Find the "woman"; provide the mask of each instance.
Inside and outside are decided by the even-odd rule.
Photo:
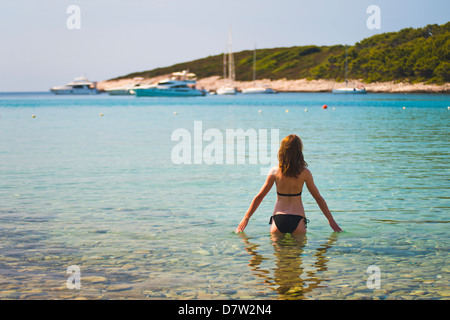
[[[301,197],[303,186],[305,184],[329,222],[331,228],[337,232],[343,231],[334,220],[324,199],[323,199],[314,183],[312,173],[306,168],[307,164],[304,159],[302,150],[303,146],[301,140],[297,135],[292,134],[282,139],[278,155],[279,166],[271,169],[266,181],[260,191],[253,200],[247,212],[235,231],[237,233],[244,231],[250,218],[275,183],[277,190],[277,199],[274,210],[273,215],[270,219],[271,226],[270,231],[272,235],[279,236],[289,232],[294,236],[306,234],[306,221],[304,209],[302,204]]]

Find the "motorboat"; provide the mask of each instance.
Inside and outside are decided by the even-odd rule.
[[[78,95],[78,94],[83,95],[95,94],[99,94],[100,92],[96,87],[96,82],[89,81],[88,79],[83,76],[76,78],[71,82],[64,86],[56,87],[51,88],[50,91],[55,94]]]
[[[161,97],[186,97],[205,96],[207,92],[203,89],[196,89],[196,76],[194,73],[190,73],[186,70],[185,70],[181,72],[173,72],[171,78],[163,80],[151,85],[142,86],[136,87],[130,90],[130,92],[138,97],[146,96]]]
[[[338,94],[363,94],[367,93],[366,89],[364,87],[360,87],[356,86],[358,87],[346,87],[335,89],[332,90],[333,93]]]
[[[164,80],[155,84],[147,86],[141,86],[130,90],[130,92],[138,97],[148,96],[161,97],[165,96],[168,97],[183,97],[206,96],[206,91],[195,88],[195,86],[189,86],[186,82],[182,81],[172,80]]]
[[[195,86],[190,86],[183,81],[171,80],[164,80],[155,84],[147,86],[141,86],[130,90],[131,93],[136,95],[137,97],[148,96],[163,97],[161,96],[174,97],[182,97],[205,96],[206,92],[203,90],[196,89]]]
[[[242,89],[242,93],[245,94],[268,94],[277,93],[276,91],[270,88],[266,87],[252,87],[250,88]]]
[[[104,91],[108,93],[110,95],[132,95],[134,94],[130,91],[141,86],[140,80],[141,81],[144,80],[142,77],[137,77],[132,80],[136,81],[140,81],[139,82],[134,83],[119,87],[115,87],[104,89]]]

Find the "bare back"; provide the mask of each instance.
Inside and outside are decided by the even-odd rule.
[[[296,177],[291,177],[283,176],[278,166],[272,168],[269,173],[264,184],[258,193],[254,198],[249,208],[236,229],[236,233],[242,232],[248,224],[250,218],[256,210],[264,198],[271,189],[274,183],[276,184],[277,194],[277,199],[272,217],[270,223],[273,219],[276,223],[271,223],[271,227],[270,232],[275,235],[286,233],[297,234],[304,234],[306,231],[306,219],[301,197],[301,193],[305,184],[310,194],[316,201],[329,223],[331,228],[336,232],[341,232],[342,230],[334,220],[332,215],[326,203],[316,186],[311,172],[307,168],[303,168],[301,174]],[[294,224],[298,225],[293,232],[291,226],[287,228],[286,223]],[[277,223],[284,226],[280,227],[286,232],[278,230]],[[292,217],[296,215],[304,218]],[[281,215],[289,215],[284,217]]]
[[[306,169],[297,177],[289,177],[283,176],[279,168],[272,168],[272,174],[274,175],[277,192],[283,194],[288,194],[292,195],[302,192],[305,181],[306,175],[305,173]],[[277,200],[275,205],[273,214],[288,214],[305,216],[304,210],[302,202],[301,195],[297,196],[287,196],[277,195]]]

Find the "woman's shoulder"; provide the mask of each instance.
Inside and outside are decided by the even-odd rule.
[[[276,175],[278,172],[279,171],[279,167],[277,166],[275,166],[271,168],[269,172],[269,175]]]
[[[311,171],[307,168],[306,167],[304,168],[303,169],[300,175],[303,176],[312,176]]]

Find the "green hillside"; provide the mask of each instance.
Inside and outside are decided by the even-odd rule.
[[[417,29],[409,28],[394,32],[379,34],[363,40],[348,48],[348,79],[361,79],[366,82],[383,81],[399,81],[441,83],[450,82],[450,22],[443,25],[431,25]],[[341,45],[331,46],[316,46],[312,45],[286,48],[258,49],[256,53],[257,58],[256,67],[256,75],[258,79],[299,79],[303,78],[314,79],[332,79],[343,82],[345,75],[345,46]],[[129,74],[111,80],[139,77],[149,78],[187,69],[197,74],[198,78],[223,75],[223,54],[165,67]],[[252,81],[253,69],[253,49],[234,53],[234,57],[236,69],[236,81]]]

